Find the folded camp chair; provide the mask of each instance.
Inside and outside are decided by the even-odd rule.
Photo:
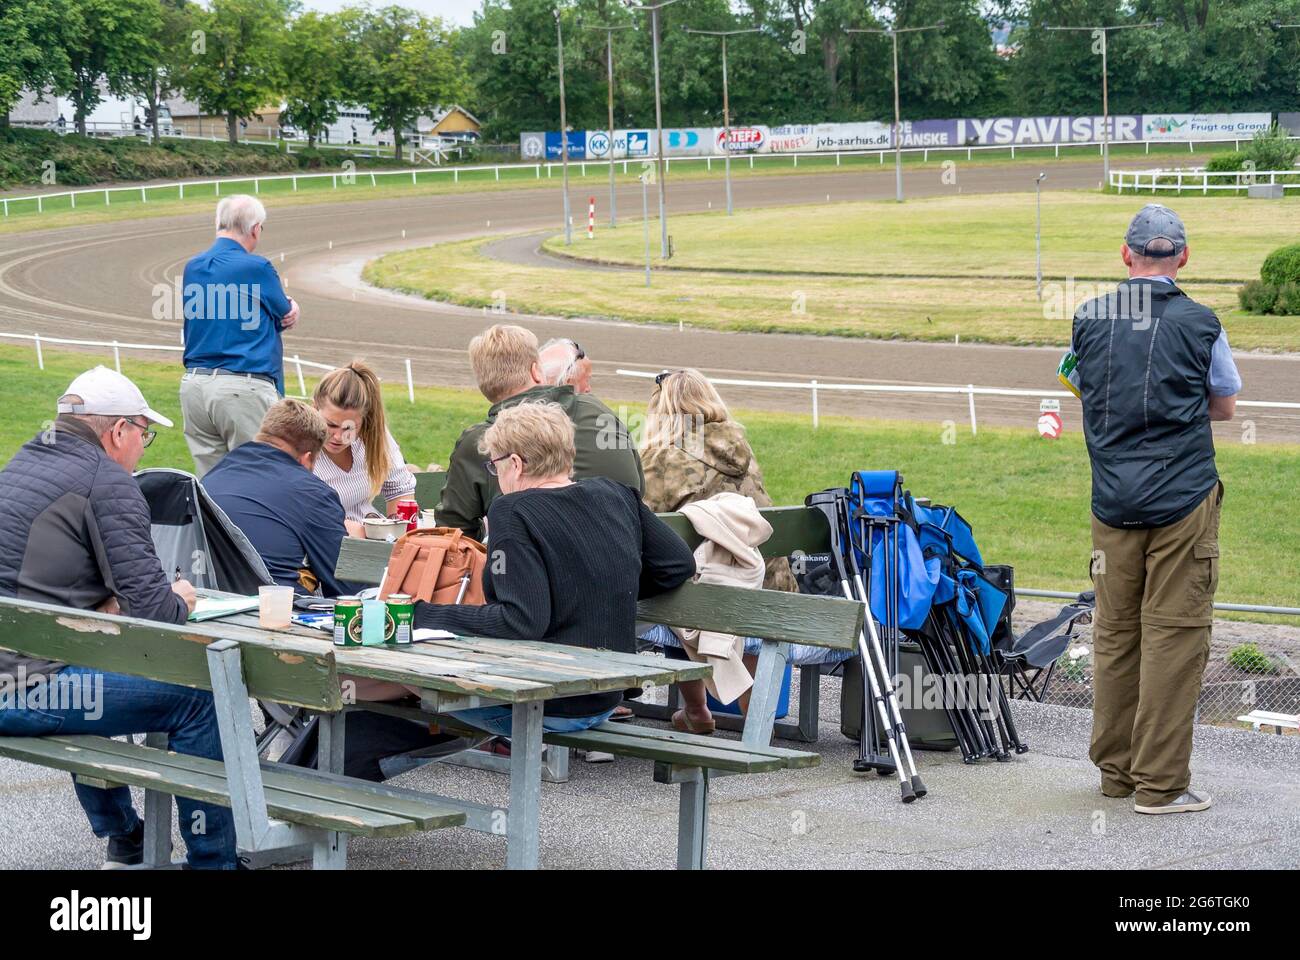
[[[1086,590],[1054,616],[1031,627],[1018,637],[1007,637],[993,645],[1001,673],[1007,677],[1011,697],[1039,702],[1045,697],[1057,662],[1075,638],[1075,630],[1078,625],[1089,623],[1095,606],[1095,593]]]
[[[136,479],[149,505],[151,516],[151,534],[156,552],[168,577],[178,574],[198,587],[246,595],[256,594],[259,587],[274,583],[259,554],[245,536],[210,497],[193,475],[180,470],[165,468],[152,468],[137,472]],[[264,753],[282,729],[295,735],[304,725],[299,711],[278,704],[263,702],[266,728],[257,741],[259,753]]]

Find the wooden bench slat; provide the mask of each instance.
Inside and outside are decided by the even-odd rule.
[[[222,762],[195,757],[182,757],[188,763],[163,762],[155,755],[167,752],[108,740],[120,747],[134,747],[130,756],[117,749],[103,750],[104,738],[89,736],[0,739],[0,755],[109,781],[149,789],[161,789],[172,794],[228,807],[229,790]],[[287,821],[361,836],[384,837],[400,836],[415,832],[420,826],[410,818],[378,812],[364,807],[282,790],[267,785],[264,792],[269,816]],[[448,814],[447,826],[464,822],[463,814]]]
[[[675,730],[641,726],[631,723],[607,723],[593,729],[621,734],[626,737],[657,741],[663,743],[691,745],[720,750],[729,750],[739,753],[780,758],[788,768],[802,768],[815,766],[820,763],[820,754],[765,745],[761,746],[748,746],[739,740],[679,732]]]
[[[363,781],[353,781],[345,784],[323,783],[304,775],[312,771],[275,763],[263,762],[262,775],[265,787],[301,796],[333,801],[344,805],[368,809],[374,812],[411,820],[424,830],[459,825],[464,816],[452,808],[428,802],[417,802],[409,798],[395,797],[367,789],[373,785]],[[150,759],[156,764],[183,770],[194,769],[193,757],[155,748],[143,748],[117,740],[106,738],[96,746],[102,751],[130,761],[142,749],[153,749]]]
[[[692,744],[675,743],[648,738],[626,736],[617,730],[608,730],[606,725],[588,730],[570,733],[544,733],[543,742],[555,745],[611,752],[619,755],[685,766],[693,766],[739,773],[773,772],[787,767],[783,759],[767,754],[747,753]]]
[[[664,594],[641,601],[638,606],[638,619],[673,626],[759,637],[770,640],[849,650],[855,649],[864,623],[863,605],[838,598],[763,590],[751,590],[712,584],[690,583]]]
[[[0,648],[30,656],[204,689],[211,689],[206,645],[223,638],[240,642],[245,682],[254,698],[334,712],[342,706],[332,643],[322,639],[279,637],[272,640],[236,625],[224,623],[173,625],[0,597]]]

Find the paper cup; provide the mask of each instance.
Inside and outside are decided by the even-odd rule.
[[[259,625],[266,629],[281,629],[289,627],[291,623],[294,589],[288,586],[271,585],[259,587]]]

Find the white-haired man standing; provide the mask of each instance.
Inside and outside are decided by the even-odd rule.
[[[267,214],[261,202],[250,195],[232,195],[219,201],[216,214],[216,240],[209,249],[191,259],[184,268],[184,374],[180,390],[185,438],[200,478],[230,450],[253,439],[266,412],[284,393],[281,334],[298,322],[299,306],[286,295],[276,270],[266,258],[253,254],[262,236]]]

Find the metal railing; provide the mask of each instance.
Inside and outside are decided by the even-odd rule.
[[[296,192],[300,182],[330,181],[329,188],[338,190],[340,177],[346,186],[369,180],[371,186],[378,186],[378,177],[394,177],[417,186],[421,178],[450,177],[453,183],[460,183],[461,174],[484,174],[479,180],[498,182],[504,178],[550,180],[563,163],[548,160],[515,164],[453,165],[392,170],[312,172],[289,174],[239,176],[139,186],[101,187],[32,195],[0,198],[0,216],[11,216],[11,206],[35,203],[35,213],[43,213],[47,201],[68,196],[74,209],[77,196],[103,195],[106,206],[113,194],[139,195],[141,202],[147,202],[150,193],[175,192],[184,200],[186,187],[214,187],[218,196],[223,185],[252,183],[254,193],[260,193],[262,183],[290,182]],[[957,154],[972,160],[976,154],[991,151],[1009,152],[1013,160],[1019,152],[1051,150],[1058,159],[1062,149],[1095,148],[1101,153],[1102,141],[1087,141],[1078,143],[939,146],[904,148],[902,152],[913,155],[920,154],[923,162],[928,162],[931,154],[938,156]],[[756,161],[767,167],[789,161],[793,170],[799,167],[800,159],[826,162],[833,161],[836,167],[842,166],[845,158],[877,158],[881,166],[894,151],[885,149],[755,154],[731,157],[733,165],[747,163],[750,169],[756,169]],[[586,178],[588,166],[605,178],[609,165],[621,166],[624,174],[635,172],[654,158],[643,158],[570,160],[570,174]],[[1186,143],[1193,152],[1196,144],[1207,145],[1230,143],[1240,150],[1241,138],[1220,140],[1144,141],[1110,144],[1114,155],[1116,147],[1144,145],[1149,154],[1152,142],[1159,146]],[[705,156],[697,157],[665,157],[665,168],[702,163],[707,171],[713,170],[713,163],[723,164],[724,157]]]
[[[813,379],[805,381],[768,381],[709,377],[712,384],[764,388],[806,390],[810,392],[813,428],[819,428],[819,394],[827,391],[872,392],[881,393],[966,395],[968,404],[972,435],[977,435],[977,424],[975,400],[976,395],[1018,397],[1077,399],[1074,394],[1063,390],[1035,390],[1014,388],[943,385],[828,383]],[[1236,406],[1300,410],[1300,402],[1238,400]],[[653,379],[661,371],[639,371],[620,368],[614,372],[622,376]]]
[[[1130,170],[1111,170],[1109,185],[1121,194],[1128,190],[1134,193],[1172,192],[1180,195],[1186,192],[1199,192],[1206,196],[1212,192],[1231,191],[1239,193],[1251,186],[1262,185],[1282,186],[1283,191],[1300,189],[1300,169],[1285,171],[1209,171],[1203,168],[1175,168],[1136,171]]]

